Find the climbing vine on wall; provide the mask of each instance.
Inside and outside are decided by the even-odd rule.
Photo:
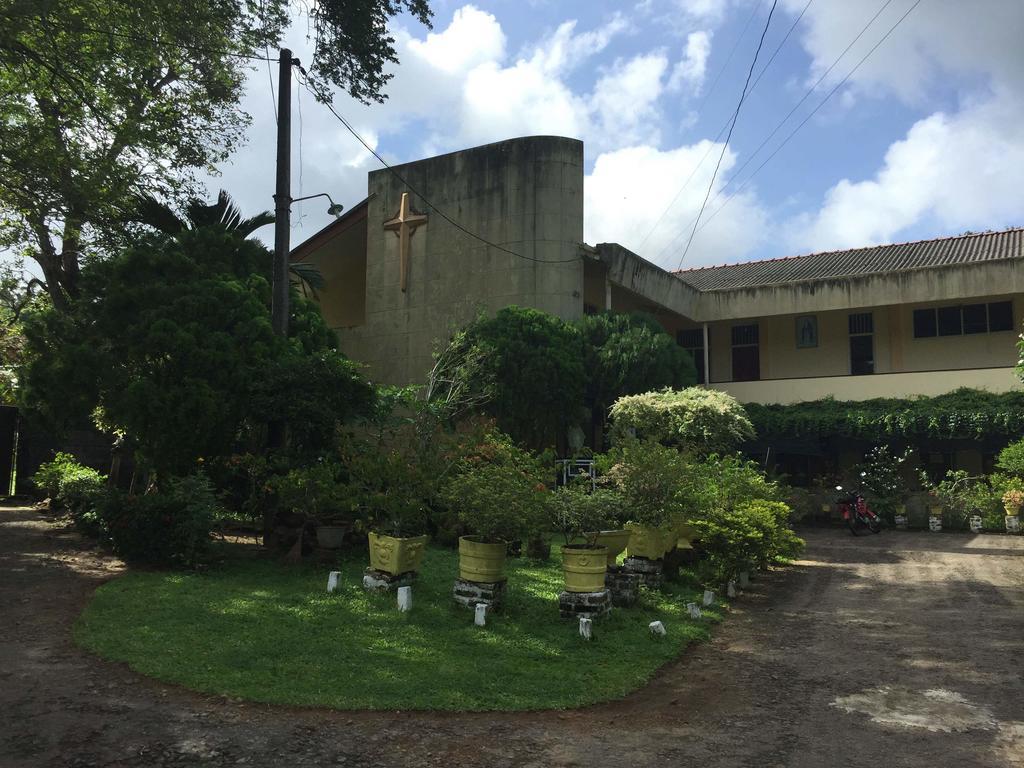
[[[944,395],[906,399],[883,398],[861,401],[838,401],[831,398],[789,405],[770,405],[746,404],[745,408],[760,437],[818,437],[841,436],[876,440],[879,436],[904,437],[928,437],[948,439],[1000,436],[1018,437],[1024,434],[1024,392],[995,393],[963,388]]]

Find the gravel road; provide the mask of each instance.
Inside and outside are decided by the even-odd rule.
[[[142,678],[121,665],[104,662],[75,647],[71,639],[72,623],[97,585],[121,572],[123,566],[33,508],[1,507],[0,512],[0,764],[1,768],[155,766],[512,766],[683,766],[716,767],[829,766],[1024,766],[1024,537],[890,532],[856,539],[839,530],[805,530],[808,547],[803,561],[761,576],[739,598],[711,642],[693,649],[661,671],[650,685],[621,701],[577,711],[507,715],[337,712],[277,708],[200,695]]]

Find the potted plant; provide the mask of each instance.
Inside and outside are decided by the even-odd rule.
[[[613,450],[609,457],[612,463],[607,473],[622,496],[628,521],[625,526],[631,533],[627,549],[630,556],[659,560],[675,546],[678,536],[672,522],[683,518],[682,500],[683,492],[682,479],[686,473],[685,461],[677,450],[654,443],[633,440],[625,443]]]
[[[1015,488],[1011,488],[1004,493],[1002,497],[1004,508],[1006,513],[1005,522],[1007,532],[1014,533],[1018,533],[1020,530],[1019,512],[1024,501],[1024,491]]]
[[[604,590],[607,566],[615,564],[615,558],[625,547],[628,541],[629,532],[610,528],[617,521],[622,501],[620,495],[612,489],[591,489],[589,481],[586,485],[571,483],[555,491],[551,506],[551,525],[563,534],[564,542],[562,548],[565,589],[569,592],[598,592]],[[612,555],[611,548],[602,542],[608,540],[617,551]]]
[[[368,530],[370,568],[394,576],[419,571],[428,538],[426,534],[429,487],[417,462],[400,450],[380,444],[366,446],[349,457],[349,469],[352,483],[359,488],[365,524]]]
[[[497,583],[505,580],[505,564],[508,541],[527,538],[540,530],[547,517],[547,508],[551,501],[551,494],[545,482],[550,473],[544,463],[526,451],[514,446],[508,438],[498,433],[490,433],[477,451],[463,460],[458,470],[449,477],[441,492],[441,498],[471,533],[459,538],[460,580],[478,583]]]
[[[287,474],[277,477],[273,484],[280,506],[313,525],[318,546],[327,549],[341,548],[346,533],[352,530],[353,521],[359,510],[358,498],[352,487],[338,479],[342,469],[337,463],[322,459],[310,465],[290,470]]]

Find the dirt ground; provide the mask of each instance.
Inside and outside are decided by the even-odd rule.
[[[80,538],[30,508],[0,508],[0,766],[269,766],[584,766],[865,766],[1024,766],[1024,537],[889,532],[856,539],[839,530],[808,530],[806,559],[791,567],[761,575],[737,601],[712,642],[695,648],[665,668],[648,687],[619,702],[572,712],[452,715],[289,710],[200,695],[144,679],[121,665],[100,661],[72,644],[71,625],[96,586],[121,571],[120,562],[89,549]]]

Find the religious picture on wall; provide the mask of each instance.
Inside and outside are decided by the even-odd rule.
[[[812,348],[818,346],[818,332],[817,317],[814,315],[796,317],[796,344],[797,348]]]

